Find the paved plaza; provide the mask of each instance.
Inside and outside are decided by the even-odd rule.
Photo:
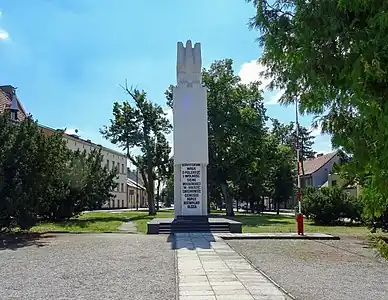
[[[0,242],[0,299],[11,300],[120,300],[126,299],[135,300],[174,300],[176,295],[176,284],[174,252],[166,236],[148,236],[136,234],[60,234],[56,235],[47,235],[43,238],[25,241],[5,246]]]
[[[280,300],[296,298],[300,300],[328,299],[339,300],[378,299],[385,300],[388,287],[388,268],[387,261],[377,258],[375,253],[364,241],[344,238],[338,241],[280,240],[223,240],[218,234],[202,233],[177,233],[174,237],[167,235],[115,234],[47,234],[39,238],[5,242],[0,239],[0,299],[36,300],[67,299],[93,300],[101,299],[162,300],[251,300],[255,299],[270,300]]]
[[[252,300],[256,299],[267,300],[279,300],[290,299],[286,295],[231,248],[221,238],[209,233],[177,233],[175,241],[175,247],[177,252],[178,266],[179,300]]]

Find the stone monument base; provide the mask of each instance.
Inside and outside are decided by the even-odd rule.
[[[242,233],[242,223],[232,220],[225,218],[220,217],[196,216],[177,216],[177,218],[156,218],[147,223],[147,234],[167,234],[179,232],[217,232]]]

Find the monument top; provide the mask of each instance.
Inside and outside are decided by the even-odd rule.
[[[201,51],[201,47],[200,43],[195,43],[193,48],[191,40],[187,40],[185,48],[182,42],[177,42],[177,81],[178,85],[183,84],[201,84],[201,74],[202,64]]]

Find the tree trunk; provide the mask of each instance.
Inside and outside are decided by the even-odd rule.
[[[228,187],[228,185],[226,181],[220,184],[220,185],[223,195],[226,205],[226,216],[234,216],[233,205],[233,201],[229,194]]]
[[[153,170],[152,157],[149,153],[147,156],[147,170],[148,184],[147,195],[149,210],[149,216],[156,215],[155,205],[154,196],[154,185]]]
[[[157,212],[159,210],[160,194],[160,190],[161,180],[158,179],[157,188],[156,207]]]

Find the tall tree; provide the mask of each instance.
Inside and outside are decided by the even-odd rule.
[[[171,126],[161,106],[154,103],[147,99],[146,92],[130,88],[126,84],[123,88],[132,101],[124,101],[123,103],[115,102],[113,105],[113,116],[108,126],[104,126],[100,131],[105,138],[114,144],[119,145],[122,149],[126,151],[128,159],[137,167],[140,172],[146,187],[149,212],[150,215],[156,215],[154,196],[154,186],[156,162],[155,157],[158,146],[157,141],[161,136],[170,132]],[[140,154],[135,156],[131,151],[135,147],[140,148]]]
[[[388,28],[387,10],[388,1],[332,0],[318,1],[278,0],[273,1],[261,0],[247,0],[255,6],[256,14],[251,20],[251,27],[260,30],[259,42],[263,49],[262,63],[267,67],[266,75],[272,78],[271,87],[277,87],[285,90],[284,96],[280,99],[282,103],[289,104],[298,99],[301,112],[311,113],[318,116],[317,121],[322,123],[322,130],[332,135],[333,147],[341,147],[345,152],[353,154],[352,164],[356,173],[371,173],[374,178],[373,183],[376,189],[388,200],[388,172],[388,150],[388,107],[385,102],[388,91],[388,53],[386,49],[388,37],[385,33]]]
[[[280,204],[283,203],[287,203],[292,197],[294,193],[295,185],[295,156],[292,150],[289,146],[279,145],[276,150],[276,162],[273,166],[271,179],[274,187],[272,196],[275,202],[276,206],[277,214],[279,214]]]
[[[277,119],[272,119],[272,133],[277,140],[280,144],[289,146],[293,151],[295,156],[296,150],[297,141],[296,130],[296,126],[294,122],[292,122],[289,124],[284,124],[280,123]],[[312,135],[312,131],[305,127],[299,124],[298,128],[300,156],[302,174],[304,175],[304,162],[305,160],[314,158],[316,154],[312,147],[313,146],[315,137]]]

